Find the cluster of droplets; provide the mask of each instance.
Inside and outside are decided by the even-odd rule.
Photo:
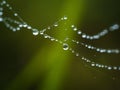
[[[75,40],[68,38],[64,38],[66,39],[62,41],[58,39],[47,34],[46,31],[50,30],[53,27],[57,27],[59,26],[59,22],[68,20],[68,17],[66,16],[63,17],[52,25],[47,27],[48,28],[45,28],[41,30],[40,30],[36,28],[34,28],[30,25],[25,22],[12,8],[5,0],[2,0],[2,2],[0,2],[0,22],[3,22],[7,28],[8,28],[14,32],[17,31],[21,30],[22,28],[26,28],[27,30],[31,30],[33,35],[35,36],[39,35],[44,37],[43,38],[49,39],[49,40],[57,42],[61,44],[63,48],[63,50],[67,51],[68,49],[71,53],[75,54],[76,57],[80,56],[80,53],[76,52],[75,50],[71,48],[69,44],[68,45],[67,41],[70,41],[76,44],[77,45],[81,45],[87,48],[87,49],[94,50],[97,52],[101,53],[114,54],[112,53],[116,54],[119,54],[120,52],[120,50],[118,49],[106,49],[95,47],[94,46],[83,43],[76,40]],[[108,34],[108,33],[119,29],[119,25],[117,24],[115,24],[111,26],[110,25],[109,29],[105,29],[99,33],[92,36],[86,34],[79,29],[74,25],[71,25],[70,27],[73,31],[77,32],[77,36],[78,35],[82,36],[80,37],[84,39],[93,40],[98,39]],[[93,67],[104,68],[104,69],[113,70],[120,70],[120,66],[111,66],[100,64],[93,62],[90,60],[82,56],[82,60],[88,63]],[[12,12],[14,17],[18,19],[19,20],[15,20],[9,17],[7,17],[3,15],[4,13],[4,7],[6,7]]]
[[[4,21],[3,20],[2,15],[3,17],[3,9],[4,8],[0,7],[0,22]]]
[[[105,53],[112,54],[110,53],[119,54],[120,52],[120,50],[116,49],[107,49],[99,48],[89,45],[82,43],[81,42],[82,45],[89,49],[94,50],[97,52],[104,53]]]
[[[110,25],[109,29],[105,29],[97,34],[93,35],[94,36],[87,35],[87,34],[82,32],[81,30],[77,29],[78,28],[74,26],[76,25],[71,25],[72,30],[77,32],[78,35],[82,35],[80,36],[85,39],[92,40],[99,39],[107,34],[112,31],[118,30],[120,27],[118,24],[115,24],[111,26]]]
[[[93,62],[90,60],[84,57],[82,57],[82,61],[83,60],[88,63],[93,67],[102,68],[102,69],[113,70],[120,70],[120,66],[112,66],[108,65],[110,66],[106,65]]]

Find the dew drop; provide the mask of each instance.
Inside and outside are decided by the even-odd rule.
[[[117,24],[115,24],[108,29],[111,31],[113,31],[119,29],[119,25]]]
[[[117,70],[117,67],[115,66],[112,68],[115,70]]]
[[[96,65],[93,63],[90,65],[93,67]]]
[[[75,28],[73,28],[74,31],[78,31],[77,30],[76,26]]]
[[[14,33],[16,30],[15,28],[12,29]]]
[[[18,16],[18,14],[16,13],[14,13],[14,16]]]
[[[57,27],[59,25],[56,23],[55,22],[54,27]]]
[[[1,3],[6,4],[6,1],[5,0]]]
[[[3,14],[3,12],[0,12],[0,16],[4,15]]]
[[[24,24],[23,27],[27,27],[27,24]]]
[[[39,34],[39,31],[37,29],[33,29],[33,35],[35,35],[35,36]]]
[[[86,38],[86,34],[84,34],[83,33],[82,38]]]
[[[21,23],[19,26],[20,28],[24,26],[22,25]]]
[[[109,70],[111,70],[113,68],[109,66],[108,69]]]
[[[78,33],[79,35],[83,33],[79,30]]]
[[[17,26],[17,30],[20,30],[19,26],[18,28]]]
[[[63,16],[65,17],[62,19],[67,20],[68,19],[67,16]]]
[[[65,43],[63,43],[63,50],[68,50],[69,49],[69,45]]]
[[[49,29],[50,31],[51,27],[49,25],[47,29]]]
[[[32,29],[32,27],[30,26],[28,26],[27,29]]]
[[[0,17],[0,22],[4,21],[2,20],[4,19]]]
[[[70,26],[73,28],[76,26],[72,25]]]
[[[77,58],[79,55],[79,53],[76,53]]]
[[[3,11],[3,8],[0,7],[0,11]]]
[[[53,41],[56,39],[52,37],[51,38],[50,40]]]
[[[45,34],[44,37],[45,38],[49,38],[49,36]]]

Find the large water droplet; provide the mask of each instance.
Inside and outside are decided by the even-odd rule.
[[[63,50],[68,50],[69,49],[69,45],[65,43],[63,43]]]
[[[33,29],[33,35],[35,35],[35,36],[39,34],[39,31],[37,29]]]

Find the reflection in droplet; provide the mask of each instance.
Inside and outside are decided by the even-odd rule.
[[[33,29],[33,35],[35,35],[35,36],[39,34],[39,31],[37,29]]]
[[[63,43],[63,50],[68,50],[69,49],[69,45],[65,43]]]

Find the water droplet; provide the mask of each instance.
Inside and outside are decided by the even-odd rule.
[[[54,27],[57,27],[59,25],[56,23],[55,22]]]
[[[69,49],[69,45],[65,43],[63,43],[63,50],[68,50]]]
[[[3,8],[0,7],[0,11],[3,11]]]
[[[72,53],[75,53],[74,49],[73,51],[72,49]]]
[[[37,29],[33,29],[33,35],[35,35],[35,36],[39,34],[39,31]]]
[[[120,51],[119,50],[115,50],[115,53],[118,53],[116,54],[120,53]]]
[[[115,24],[108,29],[111,31],[113,31],[119,29],[119,25],[117,24]]]
[[[5,5],[8,7],[10,7],[10,5],[8,4]]]
[[[12,7],[9,7],[10,10],[12,10]]]
[[[115,70],[117,70],[117,67],[115,66],[112,68]]]
[[[79,30],[78,33],[79,35],[83,33]]]
[[[18,28],[17,26],[17,30],[20,30],[19,26]]]
[[[16,30],[15,28],[12,29],[14,33]]]
[[[92,63],[91,66],[94,67],[95,65],[95,63]]]
[[[101,37],[98,35],[94,35],[93,38],[95,39],[99,39]]]
[[[83,33],[82,38],[86,38],[86,34],[84,34]]]
[[[40,31],[40,34],[43,35],[44,33],[44,31]]]
[[[56,39],[52,37],[51,38],[50,40],[53,41]]]
[[[18,14],[16,13],[14,13],[14,16],[18,16]]]
[[[27,29],[32,29],[32,27],[30,26],[28,26]]]
[[[74,31],[78,31],[77,30],[76,26],[75,28],[73,28]]]
[[[120,66],[119,65],[118,70],[120,70]]]
[[[27,27],[29,25],[25,24],[24,23],[23,27]]]
[[[107,53],[111,53],[112,51],[111,50],[107,50]]]
[[[3,20],[3,18],[0,18],[0,22],[4,21]]]
[[[20,28],[24,26],[22,25],[21,23],[19,26]]]
[[[6,1],[5,0],[1,3],[6,4]]]
[[[79,53],[76,53],[77,58],[79,55]]]
[[[4,15],[3,14],[3,12],[0,12],[0,16]]]
[[[51,29],[50,25],[47,29]]]
[[[108,69],[109,70],[111,70],[113,68],[109,66]]]
[[[70,26],[73,28],[76,26],[72,25]]]
[[[67,16],[64,16],[64,20],[67,20],[68,19]]]
[[[46,34],[45,33],[44,38],[48,38],[50,37]]]

